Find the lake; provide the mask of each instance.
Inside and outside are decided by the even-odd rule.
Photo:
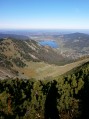
[[[45,40],[43,41],[39,41],[39,44],[45,46],[49,46],[53,48],[58,48],[58,46],[56,42],[51,40],[47,40],[49,41]]]

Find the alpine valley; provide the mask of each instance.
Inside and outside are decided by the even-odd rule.
[[[51,32],[45,31],[47,32],[37,32],[39,31],[33,32],[29,31],[21,32],[16,31],[6,32],[2,31],[0,34],[0,119],[89,119],[89,35],[84,33],[67,33]]]

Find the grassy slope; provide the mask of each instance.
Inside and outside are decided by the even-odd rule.
[[[86,59],[72,63],[62,66],[50,65],[46,63],[42,62],[37,63],[39,62],[28,62],[27,64],[28,66],[24,68],[18,68],[17,70],[22,73],[24,72],[24,76],[25,74],[26,76],[38,79],[43,79],[47,77],[55,77],[63,74],[73,69],[74,68],[78,67],[79,66],[84,63],[89,61],[89,58],[86,58]]]
[[[19,73],[18,77],[23,78],[30,78],[43,79],[47,77],[56,77],[65,73],[71,70],[72,69],[77,67],[83,63],[89,61],[89,58],[84,59],[79,61],[77,61],[73,63],[68,64],[63,66],[59,66],[51,64],[49,64],[42,62],[37,62],[27,61],[23,58],[22,58],[18,47],[16,47],[15,43],[11,40],[10,39],[2,42],[5,43],[0,46],[0,48],[1,46],[3,50],[4,48],[4,52],[1,53],[4,54],[6,57],[7,55],[7,60],[10,61],[12,62],[13,65],[12,69],[18,71]],[[11,61],[13,60],[9,58],[11,57],[11,58],[19,57],[26,65],[25,67],[21,67],[15,66],[17,65],[13,62]],[[3,71],[4,73],[2,74],[7,76],[7,73],[9,77],[10,73],[6,70],[1,67],[0,68],[1,72],[0,77]]]
[[[62,66],[51,65],[43,62],[33,62],[29,61],[31,62],[26,62],[27,66],[23,68],[17,67],[15,64],[13,68],[14,69],[17,71],[19,71],[19,77],[23,77],[24,74],[24,77],[30,78],[43,79],[47,77],[56,77],[65,73],[73,69],[74,68],[75,68],[81,65],[81,64],[89,61],[89,58],[86,58],[86,59],[72,63]],[[1,67],[0,69],[3,71],[3,70]],[[4,71],[5,73],[5,68]]]

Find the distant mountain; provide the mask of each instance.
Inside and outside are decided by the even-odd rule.
[[[22,35],[10,34],[8,34],[0,33],[0,39],[5,38],[9,38],[21,40],[25,40],[29,39],[29,37]]]
[[[64,40],[64,47],[70,48],[77,51],[78,52],[79,51],[80,53],[80,51],[85,49],[83,48],[89,48],[89,35],[88,34],[80,33],[74,33],[70,34],[67,34],[63,35],[62,39]]]
[[[77,33],[65,34],[63,36],[65,39],[66,41],[67,38],[71,40],[78,39],[87,39],[88,38],[89,40],[89,35],[88,34],[76,32]]]

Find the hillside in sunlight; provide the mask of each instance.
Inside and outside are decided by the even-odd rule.
[[[32,78],[43,79],[49,77],[56,77],[70,71],[72,69],[77,67],[83,63],[89,61],[88,54],[89,56],[89,46],[88,48],[89,42],[89,35],[81,33],[73,33],[69,34],[64,34],[63,36],[59,35],[51,36],[51,39],[48,40],[51,41],[54,39],[55,43],[59,44],[59,47],[55,48],[50,47],[52,46],[46,45],[42,45],[33,37],[34,40],[31,39],[26,36],[21,35],[5,34],[0,34],[1,39],[0,40],[0,79],[11,77],[16,78],[14,77],[23,78],[21,79],[25,78],[27,79]],[[41,36],[36,36],[36,38],[41,39]],[[45,39],[49,38],[48,36],[44,36]]]
[[[17,75],[15,76],[19,76],[23,78],[33,77],[37,75],[35,69],[41,67],[39,68],[44,67],[45,64],[47,68],[48,66],[49,68],[49,64],[52,65],[50,64],[60,65],[60,64],[68,62],[66,58],[66,61],[65,58],[61,55],[56,52],[53,48],[47,46],[43,46],[39,45],[36,41],[32,40],[18,40],[10,38],[3,38],[5,39],[0,39],[0,71],[2,75],[0,76],[3,77],[3,76],[7,77],[11,75],[11,77]]]

